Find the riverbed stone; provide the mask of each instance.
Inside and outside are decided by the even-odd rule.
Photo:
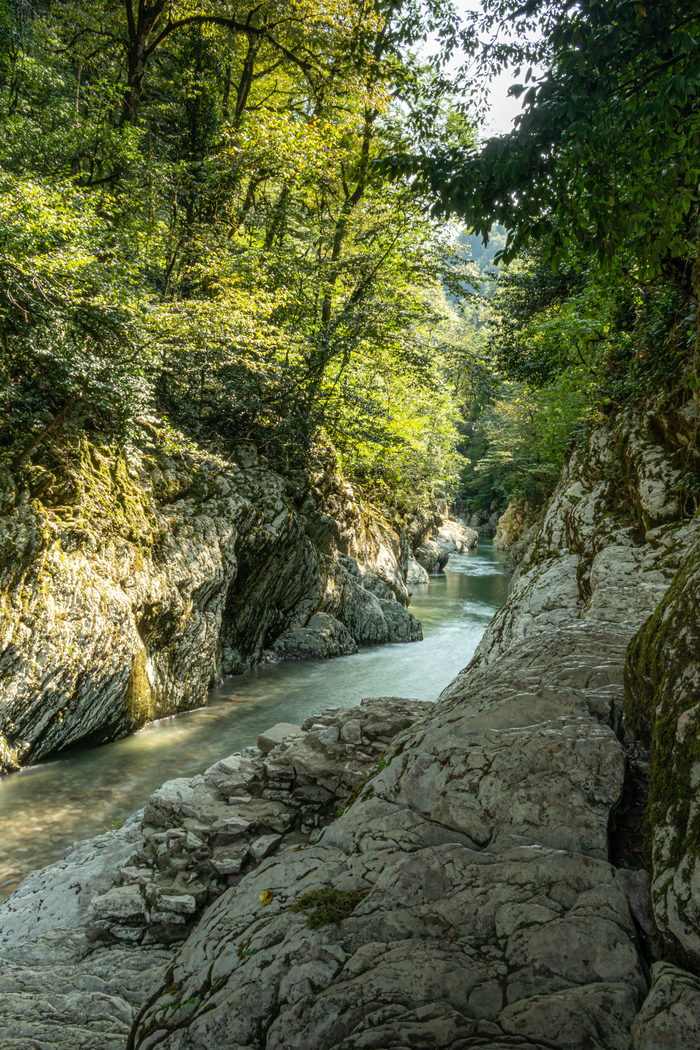
[[[147,908],[138,883],[112,888],[102,895],[93,898],[92,907],[97,919],[108,919],[114,922],[122,922],[132,920],[139,923],[145,919]]]
[[[461,554],[477,547],[478,543],[478,533],[463,522],[455,519],[449,519],[442,524],[435,533],[434,540],[444,553],[451,554]]]
[[[415,550],[414,555],[416,560],[428,574],[434,574],[440,572],[449,559],[449,551],[445,549],[434,540],[429,540],[425,539]]]
[[[258,748],[265,754],[269,753],[274,747],[281,743],[286,739],[301,734],[302,731],[300,726],[289,723],[278,723],[258,736],[257,743]]]
[[[428,571],[411,555],[408,561],[408,565],[406,575],[406,580],[407,584],[424,584],[429,583],[430,577]]]
[[[359,649],[358,643],[347,628],[334,617],[324,612],[314,613],[306,626],[296,625],[291,626],[278,637],[270,650],[273,654],[282,658],[314,659],[356,654]]]

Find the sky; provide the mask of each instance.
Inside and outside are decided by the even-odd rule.
[[[503,134],[512,130],[512,122],[516,115],[520,112],[522,101],[511,97],[507,97],[508,88],[517,81],[512,71],[505,71],[491,82],[489,92],[489,116],[484,129],[486,136]]]
[[[490,106],[489,117],[483,130],[484,136],[504,134],[513,130],[512,121],[520,113],[522,100],[507,96],[508,89],[518,81],[522,82],[522,78],[516,78],[513,74],[515,70],[511,69],[505,71],[493,79],[489,88],[489,96]],[[458,11],[477,11],[481,9],[480,0],[454,0]]]

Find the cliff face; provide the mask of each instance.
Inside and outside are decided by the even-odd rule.
[[[698,522],[681,509],[681,497],[675,490],[685,453],[682,443],[674,447],[658,437],[659,425],[654,419],[629,417],[594,431],[585,447],[575,452],[564,469],[556,491],[510,584],[511,599],[494,619],[476,651],[474,663],[493,662],[517,640],[551,630],[575,614],[577,621],[608,623],[612,632],[627,641],[660,603],[698,531]]]
[[[357,711],[331,709],[300,727],[277,727],[245,753],[222,760],[200,777],[168,783],[118,834],[78,846],[59,864],[30,876],[0,910],[0,954],[7,1032],[46,1042],[48,1014],[66,1019],[50,1045],[158,1050],[399,1050],[406,1047],[460,1050],[695,1050],[700,1044],[700,979],[693,973],[697,914],[695,672],[694,606],[698,521],[683,514],[676,446],[649,421],[622,420],[616,428],[601,428],[571,461],[513,583],[511,598],[491,624],[473,660],[430,709],[394,698],[366,701]],[[630,726],[643,724],[652,746],[653,908],[641,856],[635,791],[647,768]],[[629,651],[627,712],[622,674],[630,641],[640,631]],[[62,998],[53,990],[67,972],[71,992]],[[684,937],[683,955],[659,958]],[[91,997],[99,973],[104,984],[99,1002]]]
[[[151,719],[205,704],[208,686],[221,675],[239,673],[256,661],[287,656],[332,656],[356,651],[359,644],[420,639],[420,624],[405,607],[409,600],[404,580],[408,554],[390,525],[363,509],[350,489],[320,467],[314,479],[284,478],[259,464],[250,449],[241,449],[236,462],[222,462],[195,450],[174,459],[155,443],[129,458],[83,444],[68,499],[46,471],[33,478],[32,489],[21,489],[6,475],[0,495],[0,682],[0,769],[12,769],[77,743],[98,744],[121,737]]]
[[[663,601],[635,637],[628,650],[626,672],[626,709],[628,720],[651,749],[649,782],[647,858],[652,875],[652,897],[655,921],[668,958],[700,975],[700,536],[686,553],[683,563]]]

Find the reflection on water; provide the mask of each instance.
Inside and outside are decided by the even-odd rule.
[[[508,576],[503,567],[503,556],[488,549],[451,558],[444,574],[423,585],[414,585],[410,608],[422,622],[425,637],[423,643],[368,647],[356,655],[325,661],[286,661],[228,679],[211,693],[208,707],[153,723],[132,736],[99,748],[73,751],[0,780],[0,899],[6,897],[27,872],[55,861],[72,842],[106,831],[112,822],[138,809],[162,782],[180,776],[192,776],[224,756],[255,742],[258,734],[279,720],[296,723],[328,706],[350,706],[369,696],[391,695],[432,700],[468,662],[489,620],[507,596]]]

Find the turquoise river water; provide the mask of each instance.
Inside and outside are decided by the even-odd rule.
[[[363,648],[358,655],[318,661],[288,661],[260,667],[244,675],[230,678],[211,691],[208,707],[158,721],[129,737],[99,748],[75,750],[0,780],[0,900],[7,896],[29,871],[56,861],[72,842],[97,835],[145,804],[152,791],[170,778],[195,775],[218,759],[255,742],[258,734],[278,721],[297,723],[329,706],[351,706],[365,697],[388,695],[433,700],[469,661],[490,619],[507,597],[508,577],[503,556],[486,547],[466,555],[452,556],[443,574],[431,578],[428,584],[412,586],[411,609],[423,624],[424,642]]]

